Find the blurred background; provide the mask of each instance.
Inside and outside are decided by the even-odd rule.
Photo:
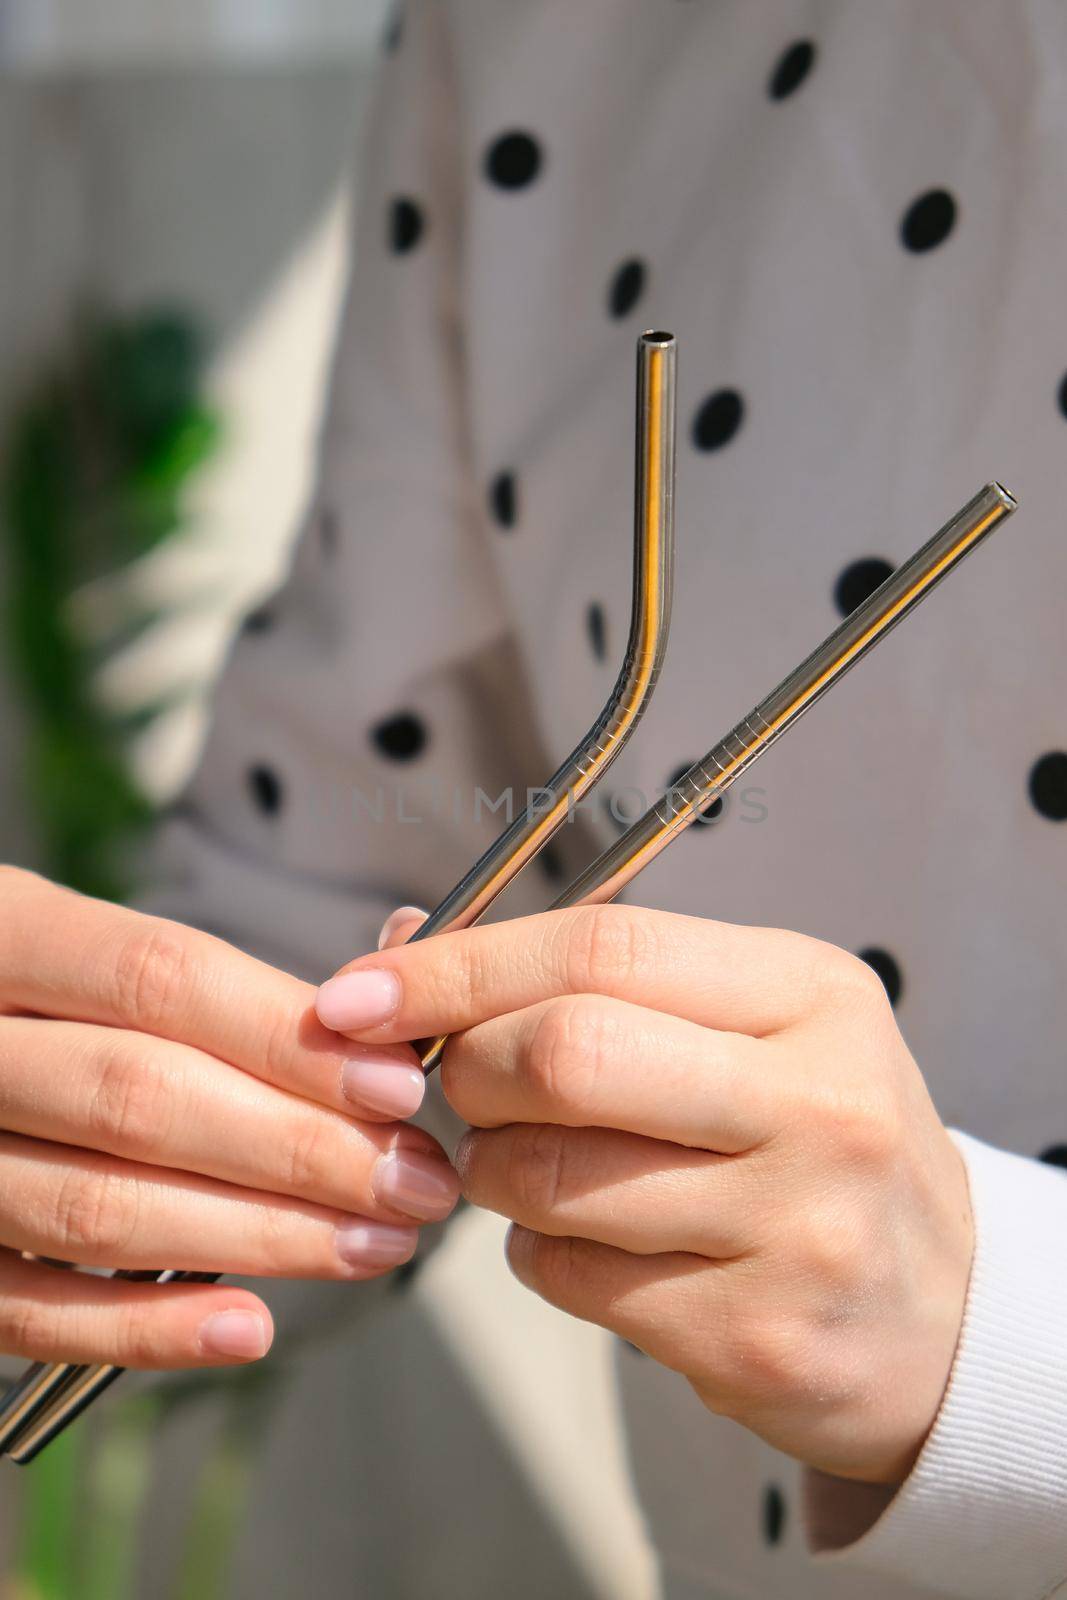
[[[348,273],[359,137],[383,39],[398,20],[381,0],[0,0],[0,856],[100,895],[135,894],[131,845],[180,786],[199,748],[211,688],[234,631],[279,578],[305,502],[340,296]],[[630,1499],[613,1405],[609,1338],[550,1311],[514,1285],[502,1264],[499,1219],[465,1213],[438,1254],[353,1327],[340,1326],[280,1370],[122,1388],[27,1471],[0,1463],[0,1562],[6,1594],[19,1600],[275,1596],[278,1551],[303,1541],[312,1595],[564,1596],[643,1600],[655,1593],[650,1557]],[[375,1461],[406,1451],[404,1538],[376,1488]],[[315,1485],[338,1472],[351,1477],[351,1513],[342,1526],[324,1525]],[[322,1396],[356,1431],[327,1427]]]

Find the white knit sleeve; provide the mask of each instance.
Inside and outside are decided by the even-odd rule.
[[[962,1600],[1044,1600],[1067,1593],[1067,1173],[988,1146],[967,1135],[953,1134],[967,1166],[976,1228],[976,1249],[960,1341],[938,1418],[911,1473],[895,1494],[808,1473],[808,1538],[819,1564],[891,1577]]]

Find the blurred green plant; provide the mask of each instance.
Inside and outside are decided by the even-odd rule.
[[[38,831],[39,860],[48,875],[87,893],[118,900],[130,891],[125,865],[133,838],[151,819],[154,809],[132,779],[124,754],[128,739],[160,706],[124,721],[99,703],[92,690],[95,672],[119,640],[89,641],[73,620],[72,598],[86,583],[119,571],[183,529],[185,496],[194,473],[211,457],[220,436],[219,420],[202,399],[205,342],[194,318],[163,308],[123,319],[90,314],[79,321],[68,354],[33,386],[15,412],[4,440],[0,527],[7,578],[4,638],[14,685],[24,713],[26,761],[23,778],[27,811]],[[16,1594],[38,1600],[119,1600],[131,1580],[137,1515],[148,1480],[149,1442],[162,1405],[156,1396],[138,1395],[111,1409],[104,1428],[92,1439],[82,1426],[57,1441],[25,1475],[12,1577]]]
[[[149,822],[152,809],[134,783],[122,755],[126,739],[160,707],[124,721],[95,703],[92,679],[107,647],[86,640],[71,620],[71,598],[85,583],[118,570],[180,531],[189,479],[214,452],[220,433],[218,418],[201,397],[205,343],[195,320],[175,310],[155,310],[125,319],[86,315],[76,330],[69,356],[35,386],[15,415],[4,454],[3,525],[8,582],[5,640],[27,718],[26,801],[39,834],[44,870],[84,892],[117,899],[128,891],[122,860],[131,835]]]

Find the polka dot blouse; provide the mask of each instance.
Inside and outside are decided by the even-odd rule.
[[[908,1481],[875,1491],[818,1477],[703,1409],[682,1380],[624,1346],[617,1356],[633,1473],[671,1595],[1041,1599],[1067,1590],[1067,943],[1067,472],[1067,16],[1058,0],[905,0],[881,6],[822,0],[423,0],[392,18],[362,188],[357,270],[344,321],[315,496],[286,587],[247,622],[225,676],[204,763],[158,845],[161,903],[314,979],[370,944],[385,913],[402,900],[433,905],[502,826],[503,813],[475,800],[540,783],[592,719],[617,673],[629,606],[634,338],[646,326],[670,327],[680,339],[677,600],[668,662],[654,709],[605,787],[514,892],[512,910],[534,909],[725,730],[990,476],[1019,495],[1020,515],[634,886],[631,898],[679,912],[797,928],[859,953],[880,976],[969,1171],[979,1240],[963,1335],[940,1418]]]

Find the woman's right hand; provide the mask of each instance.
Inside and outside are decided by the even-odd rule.
[[[321,1026],[313,1011],[314,988],[202,932],[84,897],[14,867],[0,869],[0,1350],[29,1357],[152,1368],[222,1365],[264,1355],[272,1336],[270,1313],[256,1294],[229,1285],[143,1284],[57,1270],[22,1253],[96,1266],[360,1280],[377,1277],[411,1258],[418,1222],[443,1220],[457,1202],[458,1182],[438,1143],[423,1131],[394,1121],[418,1109],[423,1077],[411,1046],[356,1046]]]

